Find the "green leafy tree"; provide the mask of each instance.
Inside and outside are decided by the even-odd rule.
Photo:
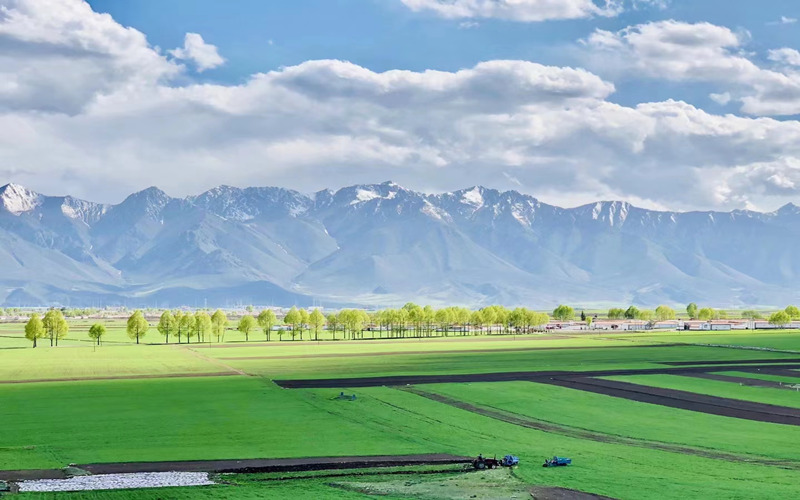
[[[213,335],[217,338],[217,342],[220,342],[220,338],[224,343],[224,337],[225,333],[228,323],[228,319],[225,313],[221,310],[217,309],[211,317]]]
[[[624,318],[630,320],[639,319],[640,312],[638,308],[634,306],[630,306],[624,313]]]
[[[174,334],[177,335],[179,345],[181,342],[182,334],[184,334],[186,330],[186,325],[184,319],[184,314],[181,310],[177,310],[173,313],[174,327]]]
[[[187,342],[187,344],[191,342],[191,338],[197,336],[197,323],[194,314],[190,313],[186,313],[181,317],[180,324]]]
[[[694,319],[698,318],[698,307],[696,303],[690,303],[686,308],[687,315],[688,315],[690,319]]]
[[[705,307],[707,308],[701,308],[697,313],[697,319],[704,321],[709,321],[714,319],[718,317],[717,312],[712,308]]]
[[[324,315],[320,311],[320,310],[315,308],[309,315],[308,319],[308,323],[314,333],[315,340],[318,340],[319,331],[322,329],[325,324],[326,320]]]
[[[176,328],[176,320],[170,311],[164,311],[161,316],[158,323],[157,328],[158,332],[165,338],[165,343],[169,344],[169,338],[170,334],[173,334]]]
[[[272,310],[266,309],[260,312],[257,318],[258,325],[261,327],[265,334],[267,342],[270,340],[270,336],[273,326],[277,323],[277,319],[275,314]]]
[[[661,305],[656,308],[655,312],[655,316],[658,321],[665,321],[672,320],[676,319],[677,315],[675,310],[665,305]]]
[[[102,338],[106,335],[106,330],[105,326],[101,323],[95,323],[89,328],[88,336],[96,342],[96,345],[100,345]]]
[[[648,310],[643,310],[639,312],[638,317],[641,321],[650,322],[652,322],[655,316],[655,312]]]
[[[769,319],[769,323],[779,327],[784,328],[791,322],[791,318],[789,314],[785,311],[779,311],[770,315]]]
[[[213,322],[207,312],[203,311],[199,311],[194,315],[195,325],[195,332],[200,342],[205,342],[208,336],[210,339],[213,327]]]
[[[553,319],[560,321],[569,321],[575,318],[574,308],[566,305],[559,305],[553,312]]]
[[[257,326],[257,320],[250,315],[244,315],[240,320],[238,324],[237,330],[244,334],[246,341],[248,341],[250,332]]]
[[[792,320],[795,320],[800,319],[800,310],[797,306],[789,305],[791,306],[787,306],[784,312],[786,312]]]
[[[25,338],[33,342],[33,348],[37,348],[37,340],[46,336],[46,333],[44,325],[39,315],[35,313],[31,315],[31,316],[25,327]]]
[[[328,327],[332,332],[332,337],[334,341],[336,338],[336,334],[339,324],[340,324],[338,316],[336,313],[330,313],[327,317],[327,323]]]
[[[741,312],[741,317],[745,319],[755,320],[758,319],[762,319],[762,315],[758,312],[754,310],[745,310]]]
[[[309,312],[304,309],[298,309],[298,313],[300,317],[299,326],[299,334],[301,341],[303,338],[303,333],[307,328],[308,323],[309,325]]]
[[[297,334],[300,327],[301,321],[302,318],[298,309],[293,306],[286,314],[283,320],[284,324],[291,326],[291,334],[293,340]]]
[[[69,330],[69,325],[60,309],[50,309],[45,315],[42,321],[46,332],[46,336],[49,337],[51,346],[58,346],[58,340],[65,338]]]
[[[616,320],[621,319],[624,317],[625,311],[624,309],[618,308],[610,308],[607,315],[609,320]]]
[[[149,324],[143,314],[141,310],[136,310],[128,319],[126,328],[127,334],[131,340],[135,339],[137,344],[139,344],[141,338],[145,336],[149,328]]]

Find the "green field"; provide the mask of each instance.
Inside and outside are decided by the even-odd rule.
[[[565,370],[573,371],[663,367],[662,362],[792,358],[792,353],[691,345],[648,348],[625,347],[658,343],[708,343],[732,345],[733,336],[741,346],[792,345],[791,334],[752,333],[719,336],[724,342],[700,342],[710,335],[577,335],[571,338],[517,337],[508,336],[354,343],[332,342],[297,342],[178,346],[152,345],[64,343],[58,348],[0,349],[0,381],[21,383],[0,383],[0,469],[58,468],[71,463],[445,453],[463,455],[515,453],[523,463],[499,487],[559,486],[621,498],[792,498],[800,477],[800,428],[712,415],[642,403],[532,382],[474,383],[345,389],[358,395],[355,401],[336,400],[338,389],[281,389],[272,379]],[[23,494],[21,498],[87,499],[92,498],[372,498],[370,491],[384,498],[439,498],[430,492],[475,488],[483,473],[447,473],[405,477],[369,473],[334,480],[303,476],[277,481],[245,475],[211,487],[52,494]],[[635,383],[800,408],[800,395],[791,391],[670,375],[636,375],[617,378]],[[412,391],[425,391],[507,416],[499,419],[438,401]],[[568,468],[541,469],[542,458],[556,454],[570,456],[575,462]],[[156,376],[117,380],[89,380],[95,378]],[[207,376],[174,378],[188,373]],[[714,373],[729,373],[723,365]]]

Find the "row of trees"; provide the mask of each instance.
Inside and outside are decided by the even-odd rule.
[[[322,330],[330,331],[334,340],[340,332],[343,338],[363,338],[365,331],[376,332],[382,337],[425,337],[441,333],[447,337],[451,334],[464,335],[479,333],[527,333],[540,329],[550,321],[550,315],[524,308],[508,309],[502,306],[488,306],[478,310],[457,307],[437,308],[408,303],[401,308],[368,312],[357,309],[347,309],[325,315],[318,309],[308,310],[292,307],[280,321],[272,310],[265,309],[256,316],[247,314],[239,318],[236,330],[242,333],[247,341],[259,328],[268,342],[276,326],[286,326],[276,331],[282,341],[284,333],[302,340],[305,332],[309,333],[317,341]],[[155,328],[168,344],[171,338],[179,343],[223,341],[230,322],[226,314],[220,309],[211,314],[203,310],[192,313],[180,311],[163,311]],[[25,327],[25,336],[36,347],[39,339],[50,339],[50,346],[57,346],[59,340],[65,338],[70,326],[61,310],[53,309],[46,312],[43,318],[34,312]],[[624,319],[651,322],[677,319],[677,312],[669,306],[662,305],[652,310],[641,310],[634,306],[609,309],[607,316],[611,319]],[[126,321],[126,334],[138,344],[150,332],[151,326],[141,310],[135,310]],[[685,308],[689,318],[701,320],[723,319],[727,317],[724,311],[706,307],[702,308],[693,303]],[[773,325],[786,326],[793,320],[800,320],[800,308],[790,306],[783,310],[771,314],[768,319]],[[576,316],[575,309],[567,305],[560,305],[552,312],[552,318],[558,321],[573,321]],[[89,330],[89,337],[99,345],[106,334],[106,327],[101,323],[94,323]],[[756,311],[743,311],[742,317],[753,319],[762,318]],[[592,318],[581,312],[581,320],[591,325]]]

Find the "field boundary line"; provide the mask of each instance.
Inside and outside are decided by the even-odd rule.
[[[238,375],[237,373],[227,372],[196,372],[194,373],[176,373],[154,374],[141,374],[119,375],[92,377],[75,377],[36,379],[4,380],[0,380],[0,385],[7,384],[20,384],[41,383],[64,382],[93,381],[124,380],[158,379],[163,378],[188,378],[211,377],[229,376]]]
[[[225,368],[230,371],[243,376],[251,376],[251,375],[243,371],[226,364],[219,360],[209,357],[197,352],[190,347],[180,347],[176,346],[175,348],[179,349],[183,349],[199,359],[218,366]]]

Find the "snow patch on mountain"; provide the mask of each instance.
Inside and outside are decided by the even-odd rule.
[[[0,188],[0,199],[5,210],[14,215],[19,215],[33,210],[41,204],[43,200],[42,196],[19,185],[11,183]]]
[[[476,186],[470,190],[465,192],[462,197],[462,202],[476,207],[481,207],[484,203],[484,199],[480,188]]]

